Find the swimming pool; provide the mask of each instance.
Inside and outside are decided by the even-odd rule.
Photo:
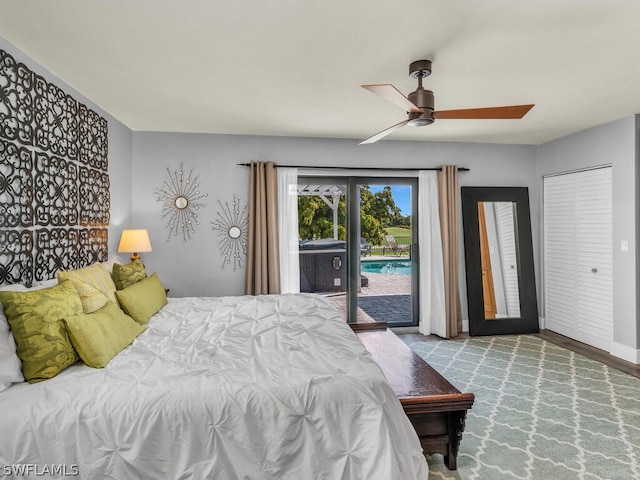
[[[411,261],[406,259],[402,260],[391,260],[369,261],[361,261],[361,273],[382,273],[386,274],[409,275],[411,274]]]

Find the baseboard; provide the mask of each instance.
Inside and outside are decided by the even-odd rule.
[[[614,342],[612,342],[610,348],[610,353],[611,355],[629,362],[636,364],[640,364],[640,349],[638,349]]]

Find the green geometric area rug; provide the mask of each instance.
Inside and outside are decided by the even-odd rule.
[[[516,336],[476,337],[465,340],[451,340],[415,343],[410,347],[461,391],[475,393],[475,402],[468,414],[458,456],[458,472],[450,472],[439,463],[437,455],[430,459],[430,479],[497,480],[505,479],[554,480],[640,479],[640,379],[626,374],[534,336]]]

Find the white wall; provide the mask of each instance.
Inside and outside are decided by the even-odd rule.
[[[612,164],[613,184],[613,263],[614,345],[610,353],[636,363],[640,362],[638,319],[638,303],[640,299],[637,292],[637,269],[638,225],[638,161],[637,140],[639,131],[637,116],[631,116],[571,135],[539,146],[537,151],[538,163],[538,189],[542,190],[542,177],[546,175],[577,170],[608,164]],[[629,252],[621,252],[620,244],[623,240],[629,242]],[[538,225],[542,224],[539,218]]]
[[[131,159],[132,131],[125,126],[98,106],[55,75],[34,61],[7,41],[0,37],[0,48],[11,54],[14,58],[59,87],[66,93],[88,106],[106,119],[108,123],[108,158],[109,164],[108,169],[110,180],[110,207],[109,248],[110,256],[115,255],[122,226],[130,223],[132,214],[131,193],[132,189],[131,172]]]
[[[222,260],[216,244],[216,232],[209,227],[219,208],[216,201],[231,201],[233,194],[239,195],[243,204],[248,200],[248,169],[235,165],[253,160],[270,160],[280,164],[317,166],[386,167],[435,167],[445,163],[468,167],[472,171],[460,173],[460,184],[478,186],[526,186],[530,188],[534,237],[534,251],[539,252],[539,196],[535,162],[536,146],[481,144],[383,141],[374,145],[360,146],[352,140],[168,133],[135,132],[133,136],[134,226],[149,229],[154,252],[144,255],[144,262],[150,270],[155,270],[174,296],[207,295],[236,295],[244,293],[245,268],[235,272],[220,268]],[[154,193],[166,177],[166,168],[175,169],[182,163],[187,170],[193,167],[200,176],[201,190],[209,193],[206,207],[199,212],[200,222],[192,239],[187,243],[174,239],[167,241],[166,221],[161,220],[161,206]],[[467,318],[466,291],[461,220],[460,222],[460,283],[464,318]]]

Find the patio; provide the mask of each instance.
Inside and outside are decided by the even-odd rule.
[[[366,272],[365,276],[369,279],[368,287],[362,287],[358,295],[358,302],[359,306],[357,319],[358,323],[382,321],[389,322],[409,321],[411,313],[411,275],[387,274]],[[346,317],[346,296],[344,292],[339,294],[330,294],[325,297],[332,304]]]

